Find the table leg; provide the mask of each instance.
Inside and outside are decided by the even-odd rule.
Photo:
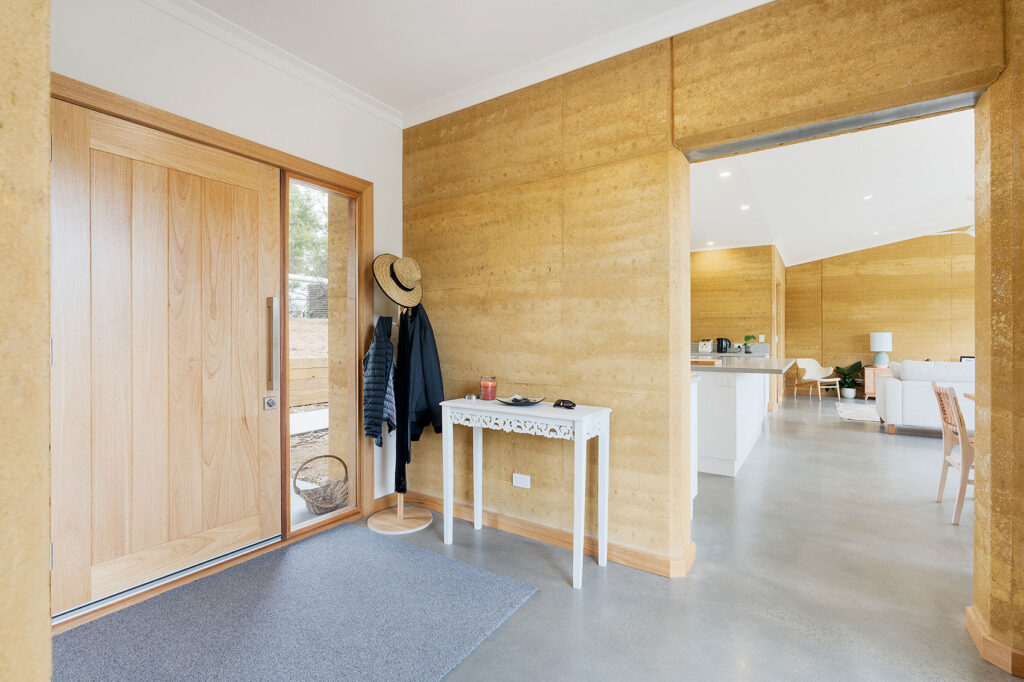
[[[452,544],[453,526],[453,431],[454,425],[451,420],[449,407],[442,406],[442,456],[443,478],[443,527],[444,545]]]
[[[474,513],[474,528],[478,530],[482,528],[482,482],[483,478],[482,463],[482,427],[473,427],[473,491]]]
[[[605,566],[607,561],[608,527],[609,462],[609,430],[607,424],[598,437],[599,454],[598,459],[598,562],[599,566]]]
[[[573,551],[573,588],[581,589],[584,534],[586,479],[587,442],[584,435],[578,432],[574,438],[574,496]]]

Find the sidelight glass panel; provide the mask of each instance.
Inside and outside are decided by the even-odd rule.
[[[289,414],[289,490],[291,530],[296,530],[350,509],[357,505],[357,415],[358,365],[356,357],[355,254],[357,200],[350,195],[290,176],[288,182],[288,278],[287,287],[288,363],[286,388]]]

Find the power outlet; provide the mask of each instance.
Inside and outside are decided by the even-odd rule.
[[[514,486],[527,489],[531,488],[531,483],[530,476],[525,474],[513,473],[512,476],[512,482]]]

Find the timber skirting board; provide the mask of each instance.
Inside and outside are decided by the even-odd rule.
[[[627,566],[671,578],[684,577],[695,560],[695,544],[691,542],[682,556],[676,557],[661,556],[647,551],[627,547],[608,542],[608,560]],[[518,519],[501,513],[484,509],[482,523],[486,526],[567,549],[572,548],[572,532]],[[409,491],[405,496],[406,503],[439,513],[443,513],[443,502],[439,497]],[[471,505],[455,502],[454,507],[454,516],[465,521],[473,522],[473,509]],[[597,555],[597,538],[584,536],[584,553],[593,556]]]
[[[1015,648],[993,637],[985,628],[973,605],[966,607],[966,628],[983,659],[1011,674],[1018,677],[1024,677],[1024,650]]]
[[[393,507],[397,505],[397,493],[391,493],[383,497],[375,499],[370,516],[380,511]]]

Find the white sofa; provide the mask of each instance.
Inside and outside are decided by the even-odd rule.
[[[893,434],[896,426],[922,427],[940,429],[941,425],[937,402],[932,389],[932,381],[944,386],[953,387],[957,395],[968,430],[974,431],[974,402],[963,397],[963,393],[974,393],[975,385],[974,363],[915,361],[889,364],[893,375],[880,377],[876,395],[876,406],[880,417],[887,425],[889,432]]]

